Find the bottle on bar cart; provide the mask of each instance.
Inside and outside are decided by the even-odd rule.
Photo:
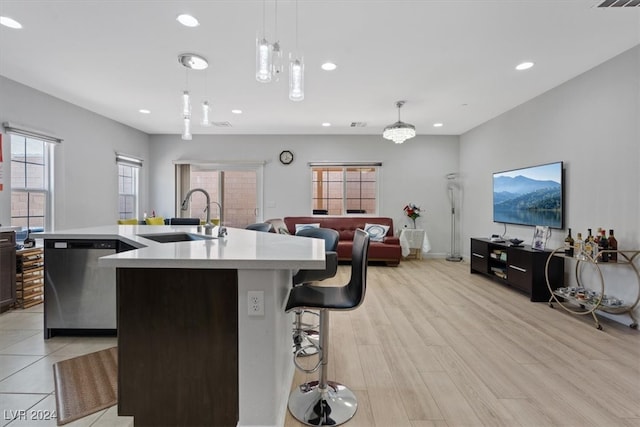
[[[582,238],[582,234],[579,232],[576,237],[574,251],[574,257],[580,260],[584,260],[586,259],[584,255],[584,241]]]
[[[571,233],[571,228],[568,228],[568,234],[564,241],[564,252],[566,256],[574,257],[574,244],[575,243]]]
[[[614,235],[614,231],[615,230],[611,229],[609,230],[608,245],[610,250],[615,251],[618,249],[618,244],[617,240]],[[617,262],[618,258],[618,256],[617,252],[610,252],[609,255],[609,260],[612,262]]]

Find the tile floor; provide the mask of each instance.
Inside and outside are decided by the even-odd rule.
[[[18,309],[0,314],[0,426],[32,426],[37,427],[56,426],[56,420],[50,416],[55,412],[55,397],[52,364],[58,361],[104,349],[116,345],[116,337],[55,337],[48,340],[43,339],[43,304],[24,310]],[[117,406],[109,408],[65,425],[72,427],[83,426],[106,427],[118,427],[133,426],[133,417],[117,417]]]

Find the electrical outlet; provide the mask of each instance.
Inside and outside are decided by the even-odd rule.
[[[248,316],[264,316],[264,291],[248,291]]]

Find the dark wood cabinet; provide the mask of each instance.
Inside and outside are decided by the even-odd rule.
[[[16,247],[15,232],[0,232],[0,312],[8,310],[14,302],[16,297]]]
[[[501,242],[493,242],[485,238],[471,238],[471,244],[470,269],[471,273],[479,273],[485,275],[525,293],[530,296],[531,301],[548,301],[551,297],[545,279],[545,268],[547,260],[552,251],[544,251],[534,250],[528,245],[520,247],[512,247],[509,243]],[[563,286],[564,274],[564,263],[561,258],[553,257],[549,263],[549,280],[553,289]]]

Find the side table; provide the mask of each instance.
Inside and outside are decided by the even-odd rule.
[[[400,233],[399,238],[403,257],[409,257],[410,255],[414,255],[416,259],[422,259],[423,246],[424,246],[426,234],[424,229],[413,229],[403,228]]]

